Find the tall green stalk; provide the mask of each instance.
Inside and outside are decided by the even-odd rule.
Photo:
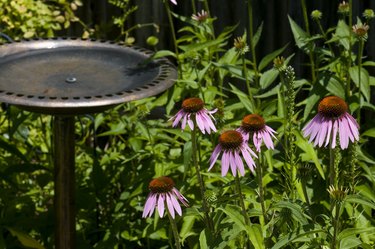
[[[263,154],[259,153],[258,158],[258,165],[256,168],[258,178],[259,192],[259,198],[261,206],[264,223],[265,224],[269,223],[268,222],[268,218],[266,209],[265,205],[264,196],[263,175],[263,164],[262,155]]]
[[[174,237],[176,249],[181,249],[180,239],[178,230],[176,222],[172,217],[171,214],[170,215],[168,208],[167,210],[167,214],[171,225],[172,231]]]
[[[361,104],[362,106],[361,99],[361,93],[362,83],[361,78],[362,60],[364,46],[364,42],[363,38],[360,38],[359,41],[358,61],[358,96],[359,106],[357,110],[357,121],[360,126],[361,116]]]
[[[248,34],[249,32],[249,38],[250,50],[252,57],[252,61],[254,73],[255,73],[254,80],[256,87],[259,87],[259,78],[260,78],[258,69],[256,51],[255,52],[254,36],[253,17],[253,11],[252,0],[248,0],[247,3],[248,10],[249,24],[249,29]]]
[[[311,71],[312,83],[314,84],[316,80],[315,61],[314,55],[313,46],[310,46],[309,49],[309,56]],[[308,36],[310,36],[310,32],[309,21],[305,0],[301,0],[302,11],[304,19],[305,27]]]
[[[239,200],[242,212],[243,217],[246,225],[250,226],[251,224],[251,222],[246,209],[245,203],[243,197],[240,180],[238,175],[235,176],[235,181],[237,193],[239,197]],[[249,249],[251,248],[251,244],[249,238],[247,241],[247,248]]]
[[[205,192],[206,190],[204,182],[200,172],[200,168],[197,156],[198,151],[197,146],[196,129],[197,125],[195,122],[194,127],[195,128],[191,131],[192,151],[192,156],[193,164],[195,168],[200,188],[202,203],[206,223],[208,228],[213,235],[214,233],[214,225],[209,213],[209,207],[206,200],[205,196]]]
[[[181,72],[181,66],[179,62],[178,64],[179,54],[177,40],[175,30],[173,19],[171,13],[170,7],[168,1],[166,0],[164,0],[164,3],[168,18],[169,23],[170,25],[171,33],[174,45],[176,58],[178,66],[178,72]],[[180,76],[180,73],[177,74]]]

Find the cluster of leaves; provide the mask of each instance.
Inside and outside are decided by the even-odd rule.
[[[176,218],[182,243],[185,248],[244,248],[249,240],[254,248],[329,248],[338,223],[337,248],[370,248],[374,246],[374,220],[372,216],[375,209],[374,175],[373,168],[375,160],[370,153],[369,139],[374,136],[374,122],[368,119],[361,127],[361,140],[347,150],[337,152],[340,185],[350,190],[339,206],[332,207],[333,198],[327,190],[329,174],[329,154],[327,148],[316,149],[304,139],[299,129],[315,114],[318,101],[324,96],[333,94],[344,98],[350,105],[350,110],[363,118],[374,109],[370,97],[374,79],[364,68],[375,64],[370,61],[362,61],[361,46],[366,43],[354,34],[347,15],[341,16],[336,27],[314,34],[289,18],[296,44],[310,59],[311,77],[301,80],[287,64],[292,61],[293,55],[281,60],[285,45],[257,61],[256,48],[264,26],[260,25],[254,34],[250,28],[241,38],[232,37],[237,26],[230,26],[219,32],[212,27],[216,19],[207,14],[206,18],[198,19],[169,12],[173,18],[184,24],[176,35],[175,51],[161,50],[153,56],[171,56],[177,62],[179,76],[175,85],[168,91],[159,96],[124,104],[100,114],[76,117],[76,168],[77,248],[167,248],[174,243],[168,220],[159,218],[156,212],[153,218],[141,219],[142,210],[148,192],[147,185],[153,177],[169,175],[190,202],[190,207],[183,210],[183,216]],[[0,115],[0,163],[0,248],[50,248],[53,243],[53,172],[50,135],[51,117],[21,111],[14,107],[3,106]],[[209,203],[210,217],[214,223],[214,232],[210,231],[205,223],[201,196],[195,170],[191,165],[192,143],[189,132],[171,128],[166,118],[178,110],[182,100],[189,97],[199,97],[205,101],[207,108],[219,108],[215,116],[219,131],[238,127],[243,116],[250,113],[262,114],[268,125],[278,131],[275,150],[264,150],[257,166],[263,168],[263,174],[247,172],[241,179],[242,192],[252,225],[244,223],[233,176],[221,177],[219,165],[207,173],[209,158],[220,134],[199,135],[198,156],[207,190],[205,197]],[[337,213],[340,221],[335,224]],[[265,193],[260,194],[260,185]],[[319,29],[318,19],[315,23]]]
[[[74,13],[80,5],[81,7],[83,3],[79,0],[74,0],[70,1],[66,0],[56,0],[48,2],[40,0],[22,0],[12,1],[2,0],[0,3],[0,31],[14,40],[27,39],[35,37],[51,37],[55,36],[56,31],[69,28],[72,22],[76,22],[80,21],[78,17]],[[5,37],[1,37],[2,40]]]

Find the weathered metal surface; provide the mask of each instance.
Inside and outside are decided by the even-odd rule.
[[[114,105],[155,95],[172,86],[177,76],[174,66],[164,59],[159,59],[149,62],[148,60],[152,52],[141,48],[124,46],[113,42],[60,38],[56,39],[35,40],[9,43],[0,46],[0,102],[5,102],[19,106],[27,110],[49,114],[67,114],[71,115],[96,112],[100,112]]]

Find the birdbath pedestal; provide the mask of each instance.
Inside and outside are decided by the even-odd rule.
[[[177,76],[176,68],[165,59],[150,60],[151,52],[141,48],[125,46],[114,42],[58,38],[60,39],[45,39],[8,43],[0,46],[0,102],[11,104],[28,111],[53,115],[53,133],[54,185],[55,193],[54,197],[55,219],[55,249],[75,249],[75,243],[75,142],[74,138],[75,130],[75,115],[101,112],[114,106],[123,103],[155,95],[162,92],[172,86]]]

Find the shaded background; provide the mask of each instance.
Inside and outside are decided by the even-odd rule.
[[[292,62],[296,68],[297,76],[304,72],[304,68],[300,65],[307,60],[304,54],[296,48],[290,28],[288,20],[288,14],[302,27],[304,27],[301,4],[300,0],[253,0],[254,32],[263,21],[263,32],[257,48],[257,56],[258,60],[267,54],[289,43],[288,49],[284,54],[285,57],[295,52],[295,56]],[[164,6],[162,0],[132,0],[131,4],[139,6],[138,10],[130,17],[127,27],[130,27],[136,24],[151,23],[153,22],[161,26],[159,33],[153,27],[148,27],[135,30],[132,34],[136,39],[135,43],[140,46],[147,47],[146,40],[150,35],[158,36],[159,40],[158,49],[173,49],[173,46]],[[121,15],[121,10],[111,4],[106,0],[83,0],[84,6],[80,8],[78,14],[83,21],[98,31],[98,38],[107,39],[116,39],[119,34],[119,30],[114,26],[110,24],[113,22],[113,16],[117,16]],[[209,0],[211,15],[217,18],[214,24],[216,33],[220,33],[225,26],[239,24],[232,38],[242,35],[244,31],[248,26],[248,17],[247,13],[246,0]],[[323,12],[322,25],[325,29],[335,26],[338,20],[337,7],[343,1],[333,0],[306,0],[307,9],[309,14],[316,9]],[[357,0],[353,2],[353,23],[356,23],[356,16],[362,17],[363,10],[368,8],[375,9],[375,1],[371,0]],[[178,6],[170,5],[173,11],[179,14],[187,16],[191,16],[192,13],[190,0],[177,0]],[[375,49],[375,36],[374,31],[370,27],[369,35],[364,54],[370,59],[374,59]],[[312,34],[318,33],[318,28],[310,18],[310,28]],[[74,28],[69,31],[70,35],[79,35],[79,28]],[[184,24],[175,19],[176,31]],[[203,9],[203,4],[198,2],[197,9],[199,10]]]

